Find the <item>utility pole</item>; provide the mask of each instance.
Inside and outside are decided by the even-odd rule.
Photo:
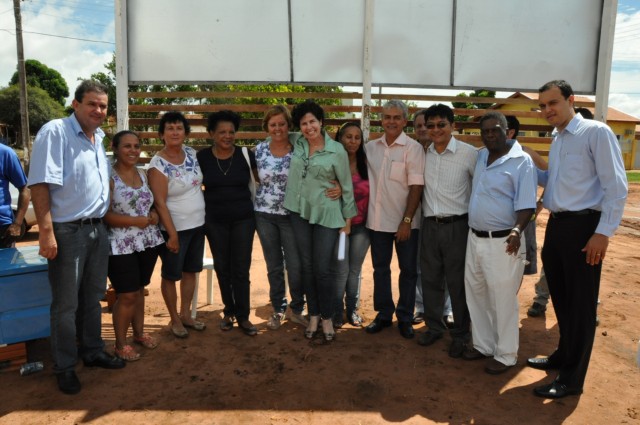
[[[23,46],[21,13],[20,4],[20,0],[13,0],[15,21],[16,25],[16,36],[18,63],[18,72],[20,91],[21,136],[24,155],[24,163],[26,171],[28,172],[30,160],[30,142],[28,108],[27,86],[25,64]]]

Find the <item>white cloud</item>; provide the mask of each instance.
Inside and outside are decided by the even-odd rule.
[[[94,26],[99,30],[89,32],[82,21],[78,19],[77,11],[68,7],[53,5],[49,2],[35,12],[30,7],[24,8],[22,21],[25,59],[35,59],[60,72],[68,84],[71,97],[78,83],[78,78],[88,78],[93,73],[104,71],[104,64],[108,63],[111,59],[114,46],[109,44],[95,43],[72,39],[55,37],[29,33],[27,31],[85,39],[113,41],[114,35],[114,27],[113,14],[102,14],[106,17],[104,27]],[[16,69],[17,55],[15,36],[15,24],[11,0],[0,0],[0,28],[11,31],[0,31],[0,86],[6,86]],[[8,9],[7,13],[1,13]]]

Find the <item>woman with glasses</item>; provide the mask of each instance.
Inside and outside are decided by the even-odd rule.
[[[295,139],[293,156],[291,162],[284,205],[291,213],[291,220],[296,236],[302,267],[302,277],[310,315],[309,324],[305,332],[305,338],[312,339],[317,333],[322,318],[322,330],[326,341],[331,341],[336,337],[332,322],[335,294],[335,277],[334,248],[340,231],[349,234],[351,218],[357,215],[353,194],[353,188],[347,154],[342,145],[330,138],[323,129],[324,111],[319,105],[309,100],[295,106],[292,113],[294,124],[300,128],[301,134]],[[327,197],[325,191],[334,186],[333,180],[338,181],[342,189],[342,196],[340,200],[334,200]]]
[[[344,322],[343,317],[346,303],[346,317],[349,324],[356,327],[362,327],[362,320],[357,311],[359,299],[362,266],[370,245],[369,234],[366,226],[369,198],[369,184],[363,136],[359,123],[355,122],[347,122],[341,126],[336,134],[336,140],[341,143],[347,152],[352,180],[355,202],[357,209],[357,215],[351,219],[350,233],[346,240],[344,260],[338,262],[337,297],[333,320],[334,327],[340,328]]]

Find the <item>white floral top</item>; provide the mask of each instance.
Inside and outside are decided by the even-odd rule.
[[[205,204],[202,189],[203,174],[196,158],[196,152],[192,147],[182,146],[185,153],[185,159],[182,164],[176,165],[169,162],[157,154],[150,160],[149,168],[155,168],[168,178],[168,188],[166,204],[171,216],[174,225],[177,231],[189,230],[202,226],[205,221]]]
[[[111,208],[113,212],[124,215],[133,216],[148,216],[150,210],[153,204],[154,199],[147,183],[145,172],[138,171],[143,183],[140,188],[134,188],[126,185],[115,171],[116,170],[112,170],[112,179],[114,183]],[[150,225],[143,229],[135,226],[127,227],[109,227],[108,233],[111,251],[111,255],[121,255],[134,253],[143,251],[148,248],[157,246],[164,243],[159,227],[156,225]]]
[[[258,185],[254,204],[255,211],[279,215],[288,215],[289,211],[283,207],[292,153],[291,151],[282,157],[274,157],[270,150],[270,140],[268,139],[256,145],[255,153],[255,157],[260,180],[260,184]]]

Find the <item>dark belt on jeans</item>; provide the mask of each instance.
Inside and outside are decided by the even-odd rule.
[[[67,224],[86,225],[94,225],[99,224],[103,222],[103,218],[84,218],[86,219],[81,219],[69,222],[67,222]]]
[[[551,217],[556,218],[564,218],[578,216],[595,214],[600,213],[600,211],[592,209],[582,209],[584,210],[574,211],[568,211],[552,212],[550,213]]]
[[[471,231],[477,236],[483,238],[499,238],[508,236],[512,231],[512,229],[501,230],[497,231],[481,231],[471,228]]]
[[[440,217],[436,216],[429,216],[425,218],[428,220],[433,221],[439,224],[447,224],[455,222],[466,219],[468,219],[468,214],[464,214],[460,215],[456,215]]]

